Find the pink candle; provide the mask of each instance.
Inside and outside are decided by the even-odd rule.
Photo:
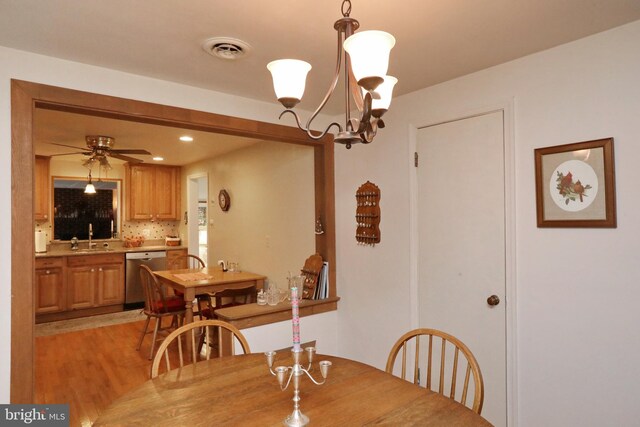
[[[292,287],[291,290],[292,317],[293,337],[293,352],[301,352],[300,343],[300,336],[299,313],[299,308],[298,291],[297,287]]]

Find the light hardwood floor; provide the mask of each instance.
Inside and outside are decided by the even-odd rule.
[[[89,426],[108,405],[118,397],[149,379],[151,362],[147,360],[151,335],[146,336],[140,352],[134,350],[144,322],[133,322],[36,338],[35,364],[36,378],[36,404],[70,403],[70,426]]]

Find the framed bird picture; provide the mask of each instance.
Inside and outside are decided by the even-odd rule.
[[[589,227],[616,228],[616,207],[614,165],[613,138],[607,138],[564,145],[535,149],[535,169],[537,216],[537,227]]]

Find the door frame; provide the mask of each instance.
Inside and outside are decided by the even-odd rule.
[[[207,196],[206,200],[207,210],[207,217],[206,224],[208,237],[209,219],[209,177],[207,172],[203,172],[187,176],[187,210],[188,214],[187,233],[188,246],[189,252],[199,256],[199,240],[196,238],[196,243],[192,242],[192,228],[195,227],[196,231],[195,235],[198,236],[198,227],[197,223],[199,198],[196,196],[194,201],[192,196],[194,185],[198,191],[200,185],[198,180],[202,178],[206,178],[207,188]],[[207,265],[209,265],[208,260],[204,260]]]
[[[333,136],[328,134],[318,140],[311,140],[305,133],[294,127],[184,108],[42,84],[15,79],[11,79],[11,314],[10,403],[29,404],[34,402],[35,379],[34,358],[35,341],[34,284],[35,277],[34,206],[34,178],[33,117],[35,108],[44,108],[90,115],[178,127],[308,146],[314,149],[314,170],[315,216],[323,218],[325,234],[315,235],[316,249],[329,264],[330,297],[337,297],[335,238],[335,204],[334,149]]]
[[[409,154],[412,158],[417,151],[418,129],[458,121],[500,111],[503,117],[504,159],[505,225],[505,296],[506,354],[506,390],[507,426],[517,426],[517,384],[516,289],[516,261],[515,172],[514,104],[514,100],[511,98],[497,103],[455,113],[450,113],[437,117],[429,117],[409,125]],[[410,309],[411,328],[419,328],[418,296],[418,200],[418,183],[417,168],[413,167],[410,173],[409,189],[410,193],[410,234],[409,238],[410,250],[410,292],[412,296]]]

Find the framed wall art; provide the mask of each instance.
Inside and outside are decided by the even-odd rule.
[[[564,145],[535,149],[535,167],[537,214],[537,227],[589,227],[616,228],[616,210],[613,138],[607,138]]]

